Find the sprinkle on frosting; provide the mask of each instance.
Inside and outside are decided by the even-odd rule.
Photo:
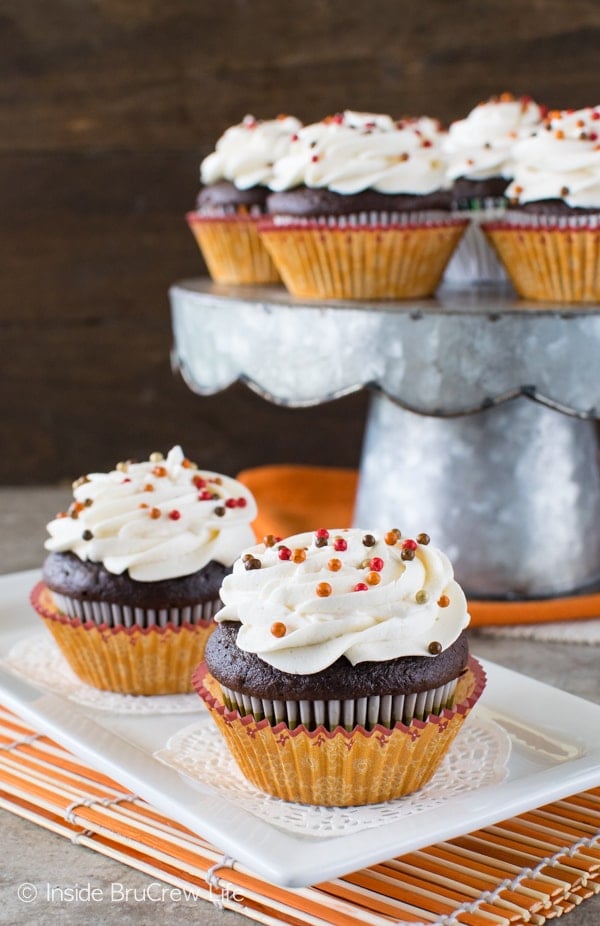
[[[344,539],[346,545],[332,557],[331,543],[321,547],[316,541],[325,535],[318,532],[298,534],[277,545],[255,544],[235,563],[232,574],[225,578],[220,594],[224,604],[215,620],[240,622],[236,645],[280,670],[296,674],[309,674],[320,671],[344,654],[352,664],[367,661],[383,661],[406,655],[435,656],[432,641],[443,651],[452,644],[470,621],[464,593],[453,577],[453,570],[445,554],[430,544],[428,535],[418,534],[427,543],[406,537],[406,547],[397,542],[400,531],[365,533],[357,529],[329,531],[328,540]],[[272,631],[277,622],[285,625],[285,640]],[[261,562],[258,570],[246,566],[253,558]],[[397,540],[391,545],[386,538],[391,532]],[[368,555],[365,559],[365,537],[369,538]],[[408,550],[413,558],[402,558]]]
[[[250,524],[256,515],[256,504],[250,492],[237,480],[210,471],[200,471],[184,456],[180,447],[173,447],[166,457],[155,451],[146,462],[127,462],[118,464],[110,473],[91,473],[74,483],[73,492],[74,498],[68,510],[70,517],[58,516],[46,526],[50,536],[44,546],[51,552],[73,551],[80,559],[103,563],[108,572],[121,575],[127,569],[131,578],[140,581],[155,581],[188,575],[202,568],[213,559],[229,567],[254,538]],[[210,487],[199,492],[198,486]]]

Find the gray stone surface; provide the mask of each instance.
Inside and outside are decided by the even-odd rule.
[[[6,811],[0,811],[0,923],[9,926],[54,926],[104,925],[137,926],[175,922],[180,926],[237,926],[250,921],[240,914],[221,910],[215,903],[179,899],[168,892],[157,902],[159,884],[154,878],[47,831]],[[593,701],[600,702],[600,686],[598,668],[599,647],[486,637],[480,632],[472,632],[472,649],[476,654]],[[45,522],[66,503],[69,487],[49,487],[14,489],[0,487],[0,562],[3,573],[34,567],[41,563]],[[565,926],[597,926],[600,922],[600,895],[583,903],[568,914]],[[101,900],[69,900],[67,889],[83,890],[89,886]],[[27,903],[19,897],[20,885],[30,885],[20,890],[38,894]],[[128,900],[120,900],[127,893]]]

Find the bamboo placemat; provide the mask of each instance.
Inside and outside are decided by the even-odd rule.
[[[427,924],[473,926],[539,926],[569,910],[600,890],[600,788],[592,789],[476,831],[309,888],[291,890],[277,887],[259,878],[201,838],[159,812],[109,778],[101,774],[0,706],[0,806],[52,831],[201,898],[265,924],[336,926]]]

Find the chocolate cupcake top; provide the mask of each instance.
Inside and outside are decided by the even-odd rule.
[[[297,187],[323,188],[342,195],[355,194],[367,190],[388,194],[411,194],[426,195],[438,190],[445,185],[445,165],[439,149],[443,133],[440,123],[430,118],[395,120],[387,114],[360,113],[348,110],[302,128],[293,136],[288,153],[276,160],[273,167],[273,175],[267,185],[274,191],[292,190]]]
[[[203,568],[211,561],[230,567],[244,547],[253,542],[254,535],[250,525],[256,516],[255,500],[247,488],[235,479],[213,472],[200,470],[184,456],[181,447],[175,446],[164,459],[162,453],[153,453],[148,461],[119,463],[110,473],[91,473],[74,482],[72,504],[46,526],[50,535],[44,546],[53,553],[73,552],[80,560],[101,563],[107,572],[119,575],[127,570],[129,577],[141,582],[155,582],[189,575]]]
[[[229,181],[242,191],[257,186],[268,186],[272,173],[274,161],[286,153],[292,137],[301,127],[300,121],[293,116],[280,116],[276,119],[260,120],[248,114],[239,124],[229,127],[216,143],[215,150],[202,161],[200,168],[200,176],[203,186],[211,185],[223,180]]]
[[[443,143],[443,148],[447,163],[447,177],[451,182],[463,177],[472,180],[485,180],[489,178],[501,177],[509,181],[513,176],[513,147],[518,140],[529,135],[540,126],[545,111],[529,97],[517,98],[508,92],[478,103],[464,118],[451,123]]]
[[[433,658],[448,649],[470,622],[464,593],[453,577],[452,567],[444,553],[430,545],[427,534],[403,538],[400,531],[324,530],[299,534],[280,542],[272,537],[248,550],[235,562],[232,574],[225,578],[221,589],[222,609],[216,614],[216,622],[239,622],[236,646],[281,671],[304,676],[320,672],[343,656],[352,665],[365,662],[381,662],[412,655]]]
[[[513,181],[505,192],[512,205],[520,206],[532,203],[555,203],[559,208],[550,211],[560,211],[560,203],[570,210],[582,210],[600,212],[600,105],[577,110],[551,111],[534,134],[514,146],[515,169]]]

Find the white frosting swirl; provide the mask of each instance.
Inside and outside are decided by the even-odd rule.
[[[247,488],[235,479],[212,472],[200,470],[186,460],[180,447],[176,445],[163,460],[162,454],[153,454],[149,461],[119,464],[117,469],[108,473],[92,473],[74,483],[73,500],[69,510],[46,525],[50,536],[44,546],[51,552],[73,551],[81,560],[101,562],[110,573],[120,574],[127,570],[132,579],[145,582],[186,576],[202,568],[213,560],[230,567],[243,548],[253,542],[254,535],[249,523],[257,516],[255,500]]]
[[[344,113],[304,127],[298,133],[290,145],[288,153],[274,163],[272,179],[267,183],[273,191],[282,191],[302,185],[315,188],[326,188],[339,194],[353,194],[369,189],[388,194],[411,194],[424,195],[438,190],[445,185],[445,166],[441,151],[442,129],[437,121],[426,117],[396,122],[388,115],[345,111]]]
[[[550,112],[544,125],[532,136],[519,142],[514,148],[515,166],[514,180],[506,192],[507,197],[517,203],[523,203],[548,199],[561,199],[571,207],[600,208],[600,105],[573,111]]]
[[[401,538],[390,545],[384,533],[372,532],[376,542],[370,546],[364,545],[365,530],[329,530],[327,544],[320,547],[317,533],[300,533],[272,546],[256,545],[234,564],[233,572],[222,583],[221,598],[225,606],[216,614],[216,621],[239,621],[237,645],[278,669],[295,674],[318,673],[343,655],[353,664],[366,661],[384,661],[407,655],[431,656],[430,644],[435,641],[444,650],[456,640],[470,620],[464,593],[454,579],[452,567],[445,554],[430,545]],[[414,546],[414,559],[402,559],[405,543]],[[294,562],[294,550],[300,551],[301,562]],[[337,549],[339,538],[347,545],[345,550]]]
[[[240,124],[229,127],[217,142],[215,150],[201,162],[200,175],[203,184],[207,185],[223,180],[228,180],[240,189],[247,189],[259,185],[268,185],[271,179],[274,161],[285,154],[295,133],[301,128],[301,122],[292,116],[284,116],[270,120],[257,120],[248,114]]]
[[[478,104],[465,118],[451,123],[443,147],[447,162],[447,176],[452,181],[460,177],[476,180],[500,176],[509,179],[513,177],[513,147],[518,140],[531,134],[540,124],[543,117],[543,111],[538,104],[526,97],[516,99],[509,93]]]

